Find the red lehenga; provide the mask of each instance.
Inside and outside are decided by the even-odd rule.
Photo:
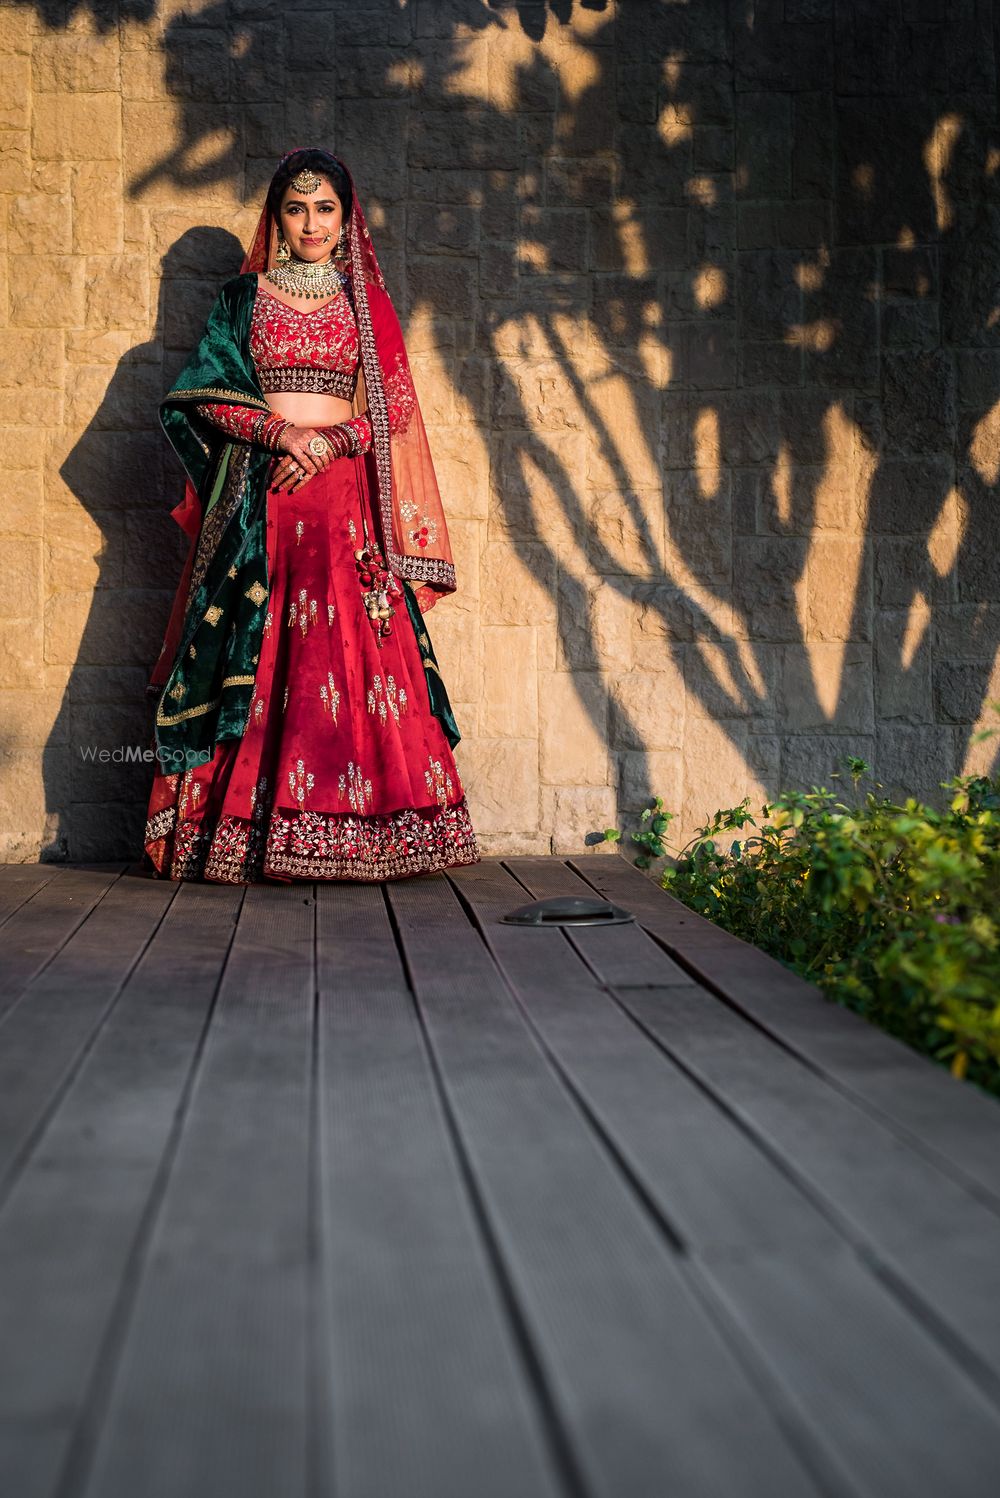
[[[388,634],[364,603],[365,559],[355,556],[366,544],[386,558],[374,485],[377,469],[365,454],[340,459],[291,493],[269,487],[266,496],[267,589],[256,583],[245,595],[264,612],[243,734],[219,738],[206,762],[154,777],[144,846],[159,876],[230,883],[301,879],[387,880],[479,861],[480,853],[448,735],[430,700],[428,649],[406,608],[401,578],[389,566],[387,586],[397,608]],[[345,296],[306,314],[257,289],[250,346],[258,372],[266,362],[274,389],[278,365],[300,370],[309,362],[344,371],[358,364],[358,329]],[[389,426],[394,441],[414,418],[404,354],[396,375],[384,380]],[[410,514],[415,581],[421,576],[418,560],[436,517]],[[255,409],[237,404],[215,408],[215,419],[235,434]],[[171,659],[180,639],[177,607],[161,662]],[[194,546],[182,587],[190,593],[198,563]],[[413,595],[426,607],[435,596],[426,584]],[[190,485],[183,513],[196,502]],[[250,448],[237,440],[237,459]]]

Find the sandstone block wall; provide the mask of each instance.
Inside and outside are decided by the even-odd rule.
[[[135,855],[151,768],[86,760],[85,749],[149,744],[150,710],[143,696],[183,554],[169,511],[180,495],[180,473],[157,426],[156,405],[197,335],[219,282],[234,271],[276,158],[293,144],[326,143],[346,157],[363,189],[408,342],[454,540],[461,590],[428,617],[463,737],[456,754],[486,852],[573,852],[659,794],[687,832],[717,806],[830,776],[844,752],[864,755],[890,791],[932,796],[942,777],[993,762],[994,743],[974,740],[999,692],[996,487],[1000,469],[1000,314],[996,296],[1000,195],[995,6],[914,0],[903,7],[855,0],[690,0],[690,4],[391,0],[273,5],[253,0],[96,0],[84,5],[7,4],[1,12],[0,190],[5,253],[0,291],[0,858]]]

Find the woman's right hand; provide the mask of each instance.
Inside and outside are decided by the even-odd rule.
[[[275,468],[271,483],[274,489],[286,488],[290,493],[303,485],[308,479],[325,470],[333,460],[334,450],[329,444],[326,451],[319,455],[309,450],[309,442],[321,434],[311,427],[298,427],[293,425],[286,428],[279,439],[278,448],[281,455]]]

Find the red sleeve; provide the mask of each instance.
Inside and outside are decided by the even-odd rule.
[[[438,600],[440,595],[432,588],[426,585],[421,585],[414,590],[418,605],[422,614],[428,612]]]
[[[264,413],[243,405],[223,403],[200,403],[195,407],[199,414],[231,436],[248,443],[254,440],[256,426]]]
[[[379,348],[378,353],[386,399],[389,431],[392,435],[405,433],[409,425],[416,399],[409,367],[402,344],[402,336],[398,329],[398,321],[393,313],[394,326],[398,333],[398,347],[387,349]],[[371,448],[373,439],[370,418],[366,412],[338,424],[352,439],[352,455],[367,453]]]

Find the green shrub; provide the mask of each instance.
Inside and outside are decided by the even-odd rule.
[[[661,876],[661,885],[693,909],[773,955],[827,994],[994,1095],[1000,1090],[1000,779],[966,776],[945,783],[951,802],[940,812],[912,799],[898,805],[869,791],[857,806],[848,805],[826,788],[785,792],[752,816],[748,797],[737,807],[718,811],[677,854]],[[650,827],[630,836],[641,851],[635,861],[642,868],[667,852],[665,835],[673,818],[658,798],[640,819]],[[862,760],[847,760],[855,788],[868,769]],[[615,841],[621,832],[610,828],[604,836]]]

